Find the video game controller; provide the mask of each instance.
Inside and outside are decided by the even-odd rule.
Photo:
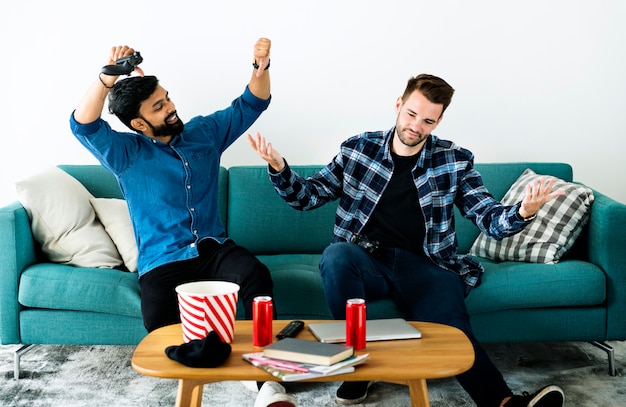
[[[138,51],[136,51],[131,55],[118,59],[114,65],[107,65],[102,68],[101,72],[107,75],[117,76],[118,75],[127,75],[131,73],[135,68],[138,65],[144,60]]]

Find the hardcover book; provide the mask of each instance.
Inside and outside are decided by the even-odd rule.
[[[329,366],[345,359],[353,355],[354,353],[353,347],[342,344],[323,343],[316,341],[306,340],[294,338],[286,338],[266,346],[263,350],[263,355],[268,358],[279,359],[289,361],[322,365]]]

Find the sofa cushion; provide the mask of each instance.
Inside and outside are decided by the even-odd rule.
[[[95,197],[110,198],[123,198],[122,192],[116,177],[108,170],[100,164],[87,165],[79,164],[65,164],[57,166],[62,170],[77,180]]]
[[[86,311],[121,315],[141,318],[140,296],[139,285],[137,274],[111,269],[82,268],[50,263],[39,263],[29,267],[22,273],[18,295],[18,302],[25,307],[64,310]]]
[[[41,245],[43,253],[53,262],[82,267],[95,267],[112,268],[122,264],[122,260],[114,244],[101,223],[97,221],[95,213],[88,199],[93,197],[82,184],[59,168],[53,167],[16,183],[17,197],[29,215],[33,235],[36,241]]]
[[[561,189],[566,193],[544,204],[537,213],[537,218],[533,221],[521,232],[498,241],[481,233],[470,249],[470,254],[499,261],[515,261],[539,263],[556,263],[571,248],[588,220],[591,205],[594,199],[592,190],[579,184],[564,181],[557,178],[553,190]],[[526,186],[531,182],[547,176],[538,174],[527,168],[510,188],[501,201],[504,205],[512,205],[524,199]]]
[[[324,296],[322,281],[318,267],[321,254],[282,254],[280,255],[258,255],[259,260],[270,269],[274,286],[274,299],[276,310],[283,319],[333,319]]]
[[[126,201],[122,199],[110,198],[91,198],[90,202],[94,209],[99,220],[114,243],[118,250],[128,271],[133,272],[137,272],[138,250],[136,243],[133,226]]]
[[[466,301],[470,314],[516,309],[544,308],[549,307],[581,307],[599,305],[605,301],[607,283],[605,274],[599,267],[589,262],[578,260],[567,260],[554,264],[532,264],[520,262],[496,262],[486,259],[478,258],[485,269],[481,279],[481,284],[471,291]]]
[[[228,193],[228,212],[227,233],[234,241],[256,254],[320,254],[331,241],[337,202],[332,202],[312,211],[299,211],[292,208],[277,195],[269,179],[267,166],[238,166],[229,168]],[[323,167],[320,166],[292,166],[303,177],[311,175]]]

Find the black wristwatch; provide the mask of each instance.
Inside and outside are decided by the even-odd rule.
[[[525,218],[520,214],[521,204],[520,205],[517,210],[516,213],[519,218],[525,222],[529,222],[533,220],[537,217],[537,213]]]
[[[256,59],[252,64],[255,69],[259,69],[259,65],[257,64]],[[269,60],[267,65],[264,70],[265,70],[269,69],[271,60]]]

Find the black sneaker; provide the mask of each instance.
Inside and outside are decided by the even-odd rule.
[[[542,388],[532,394],[529,394],[525,392],[521,395],[514,395],[505,405],[505,407],[562,407],[564,402],[564,394],[561,388],[554,385],[550,385]]]
[[[371,381],[356,381],[354,382],[343,382],[336,392],[336,401],[340,404],[349,405],[362,403],[366,399],[368,390],[373,382]]]

